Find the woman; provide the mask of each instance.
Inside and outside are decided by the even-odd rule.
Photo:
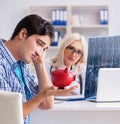
[[[79,94],[83,95],[84,93],[83,88],[85,83],[83,83],[85,80],[85,72],[87,60],[87,44],[84,38],[84,37],[77,33],[74,33],[70,35],[65,37],[63,40],[63,42],[60,47],[55,56],[50,59],[50,68],[49,66],[50,73],[54,70],[58,68],[62,68],[69,67],[73,73],[74,72],[77,75],[76,78],[77,76],[76,80],[71,83],[71,85],[76,85],[77,83],[78,87],[72,94]]]

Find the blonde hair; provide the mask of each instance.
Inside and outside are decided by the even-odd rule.
[[[62,43],[60,47],[55,56],[50,59],[50,64],[55,67],[65,67],[63,57],[64,59],[64,51],[66,48],[68,46],[72,43],[76,41],[77,40],[78,42],[79,40],[81,44],[83,49],[83,54],[82,59],[81,57],[79,61],[76,61],[78,62],[74,64],[75,68],[75,72],[76,74],[80,74],[81,71],[84,66],[86,66],[87,60],[87,52],[88,54],[87,50],[88,52],[87,48],[87,44],[86,41],[84,37],[77,33],[73,33],[69,35],[64,38]]]

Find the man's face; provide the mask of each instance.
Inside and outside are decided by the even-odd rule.
[[[27,63],[29,63],[33,61],[34,58],[35,60],[35,57],[40,56],[41,56],[43,51],[45,51],[45,49],[47,49],[50,44],[50,40],[51,41],[49,36],[45,35],[32,35],[30,36],[24,40],[21,46],[20,59]]]

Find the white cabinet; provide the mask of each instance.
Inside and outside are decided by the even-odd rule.
[[[58,46],[51,46],[48,51],[50,50],[49,54],[48,55],[47,53],[48,57],[53,56],[56,51],[59,47],[60,44],[62,40],[61,39],[67,34],[74,33],[72,32],[77,32],[81,34],[88,40],[89,36],[90,37],[107,36],[109,33],[109,6],[107,5],[77,5],[69,6],[71,5],[65,6],[60,5],[54,6],[51,5],[47,6],[37,5],[33,5],[29,7],[28,13],[31,14],[37,14],[46,19],[50,21],[51,22],[53,22],[53,12],[54,10],[58,12],[56,16],[56,18],[57,18],[61,20],[61,13],[60,15],[61,10],[66,10],[66,15],[67,23],[66,25],[62,25],[60,24],[54,25],[55,29],[55,30],[60,32],[60,38],[59,36]],[[100,24],[100,20],[103,18],[104,14],[101,16],[101,10],[107,10],[107,18],[108,24]],[[59,18],[58,16],[59,14]]]

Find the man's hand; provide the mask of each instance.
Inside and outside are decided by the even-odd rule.
[[[44,91],[43,91],[46,95],[47,96],[53,96],[51,95],[56,96],[61,96],[70,95],[77,87],[78,86],[73,86],[66,89],[59,89],[54,86],[52,86],[50,87]]]
[[[34,63],[39,62],[39,63],[43,63],[44,61],[45,55],[45,51],[41,51],[41,53],[40,53],[36,51],[32,58]]]

